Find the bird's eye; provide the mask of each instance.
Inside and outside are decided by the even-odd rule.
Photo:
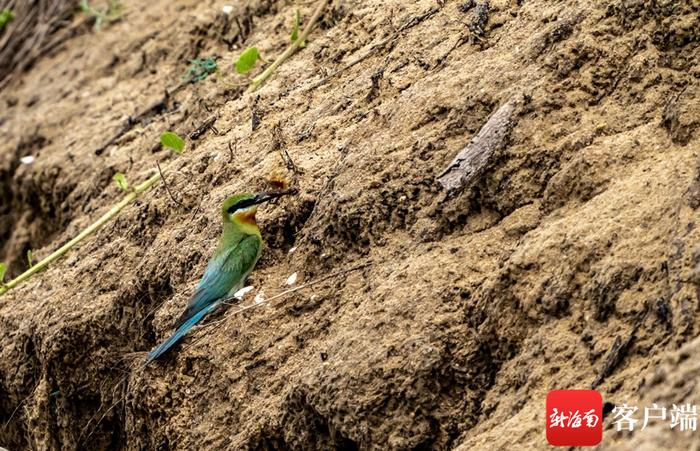
[[[251,199],[246,199],[239,201],[228,209],[228,213],[233,213],[238,210],[241,209],[246,208],[250,206],[255,204],[255,202],[254,198],[249,198]]]

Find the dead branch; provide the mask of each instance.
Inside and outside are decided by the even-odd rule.
[[[66,41],[76,34],[86,22],[81,21],[64,33],[71,20],[76,2],[69,0],[38,0],[34,1],[10,0],[0,0],[0,10],[9,9],[14,13],[15,17],[5,28],[4,32],[0,34],[0,90],[8,85],[11,74],[17,74],[28,68],[44,54],[48,52],[57,45]]]
[[[651,310],[651,304],[647,303],[645,310],[638,313],[630,333],[624,340],[618,335],[615,339],[612,346],[607,355],[600,370],[591,385],[591,388],[594,389],[600,385],[617,368],[629,351],[636,338],[637,331],[645,321]]]
[[[613,371],[620,363],[629,350],[635,336],[633,332],[623,341],[620,336],[616,336],[613,344],[603,364],[603,365],[595,379],[591,385],[591,388],[594,389],[600,385]]]
[[[446,169],[438,176],[437,180],[449,196],[470,186],[488,167],[494,160],[494,154],[504,146],[506,140],[514,126],[518,101],[516,96],[504,104],[493,114],[467,146],[462,149]]]
[[[191,82],[188,81],[186,82],[182,82],[175,87],[169,90],[166,90],[161,98],[139,113],[132,117],[127,118],[122,127],[103,144],[95,150],[95,155],[101,155],[109,147],[114,144],[137,125],[154,116],[160,114],[166,110],[170,97],[177,93],[183,88]]]
[[[188,135],[190,139],[197,139],[208,130],[213,128],[215,123],[218,118],[217,114],[209,117],[200,125],[192,132]]]

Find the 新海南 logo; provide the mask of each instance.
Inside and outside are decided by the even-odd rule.
[[[555,446],[596,446],[602,441],[602,424],[603,420],[602,409],[603,402],[601,394],[594,390],[553,390],[548,393],[546,400],[546,433],[548,444]]]

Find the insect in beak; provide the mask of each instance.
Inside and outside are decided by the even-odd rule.
[[[291,188],[289,189],[279,190],[275,191],[271,191],[256,193],[256,194],[253,200],[253,204],[261,204],[286,195],[297,194],[297,188]]]

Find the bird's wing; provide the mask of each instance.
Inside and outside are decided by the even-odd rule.
[[[199,284],[186,309],[175,324],[175,328],[179,327],[202,309],[225,296],[233,288],[241,283],[256,263],[261,249],[261,240],[259,236],[251,235],[243,239],[239,243],[217,256],[211,259]]]

